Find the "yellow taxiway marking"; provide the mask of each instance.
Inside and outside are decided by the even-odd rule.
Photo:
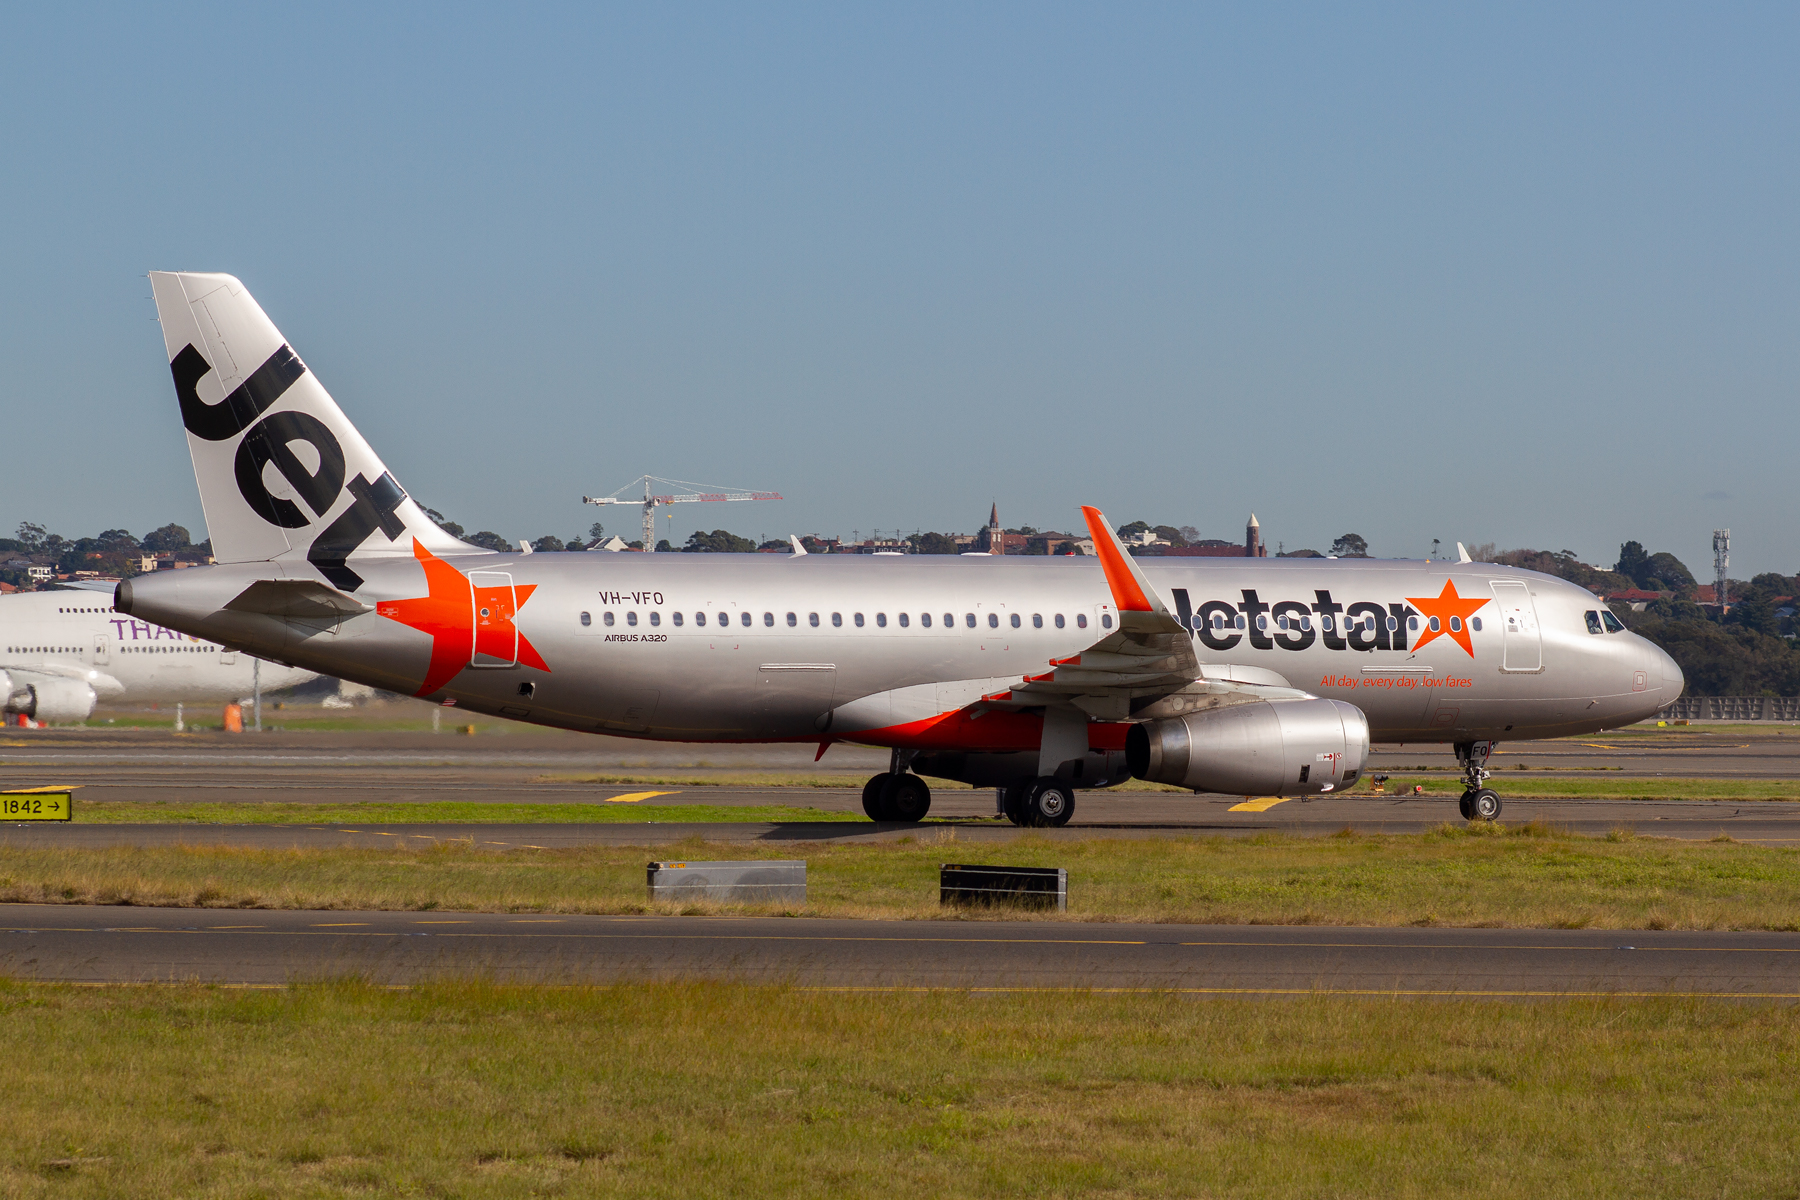
[[[1786,992],[1572,990],[1468,989],[1220,987],[1052,987],[1010,986],[963,987],[952,985],[847,985],[843,986],[801,986],[798,991],[848,993],[969,993],[1138,994],[1238,996],[1323,996],[1415,998],[1530,998],[1553,999],[1595,998],[1622,999],[1659,998],[1708,999],[1800,999],[1800,993]]]
[[[331,928],[354,927],[365,927],[370,923],[320,923],[309,926],[315,928]]]
[[[603,798],[606,803],[632,803],[659,796],[677,794],[677,792],[663,791],[644,791],[613,796]]]
[[[1276,805],[1286,802],[1287,797],[1260,797],[1256,798],[1248,798],[1243,802],[1231,807],[1228,811],[1237,812],[1263,812]]]

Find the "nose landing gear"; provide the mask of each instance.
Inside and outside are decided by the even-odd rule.
[[[1455,744],[1454,749],[1464,775],[1465,790],[1459,802],[1459,811],[1465,820],[1496,821],[1502,809],[1501,796],[1484,784],[1490,773],[1485,766],[1495,746],[1490,740]]]

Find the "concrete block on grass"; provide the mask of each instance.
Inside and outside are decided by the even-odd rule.
[[[791,860],[763,860],[759,861],[679,862],[650,862],[647,866],[648,899],[683,901],[700,900],[733,902],[758,901],[806,902],[806,862]]]

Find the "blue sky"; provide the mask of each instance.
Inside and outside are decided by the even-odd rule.
[[[69,534],[202,523],[144,271],[219,270],[239,275],[414,495],[466,525],[528,537],[633,521],[579,504],[644,472],[785,493],[785,502],[676,509],[678,544],[701,516],[748,534],[975,528],[997,498],[1004,523],[1072,528],[1078,504],[1236,538],[1254,508],[1270,541],[1317,548],[1356,530],[1378,555],[1421,556],[1434,538],[1562,550],[1609,563],[1627,537],[1675,553],[1704,578],[1713,527],[1733,528],[1735,575],[1800,570],[1793,463],[1800,422],[1800,10],[1790,6],[644,5],[628,7],[15,6],[0,17],[0,239],[9,284],[0,295],[0,526],[33,519]]]

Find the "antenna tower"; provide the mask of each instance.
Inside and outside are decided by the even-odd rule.
[[[599,497],[583,497],[583,503],[598,505],[636,505],[642,507],[644,551],[655,552],[655,511],[657,507],[677,503],[700,502],[721,502],[783,499],[779,493],[728,489],[667,478],[645,475],[619,488],[612,495]],[[643,492],[642,498],[618,496],[620,492],[636,488],[641,484]],[[674,490],[658,491],[658,485],[672,485]]]
[[[1727,589],[1727,577],[1729,560],[1730,534],[1729,529],[1713,530],[1713,544],[1715,575],[1715,600],[1720,607],[1721,615],[1725,612],[1728,604]]]

